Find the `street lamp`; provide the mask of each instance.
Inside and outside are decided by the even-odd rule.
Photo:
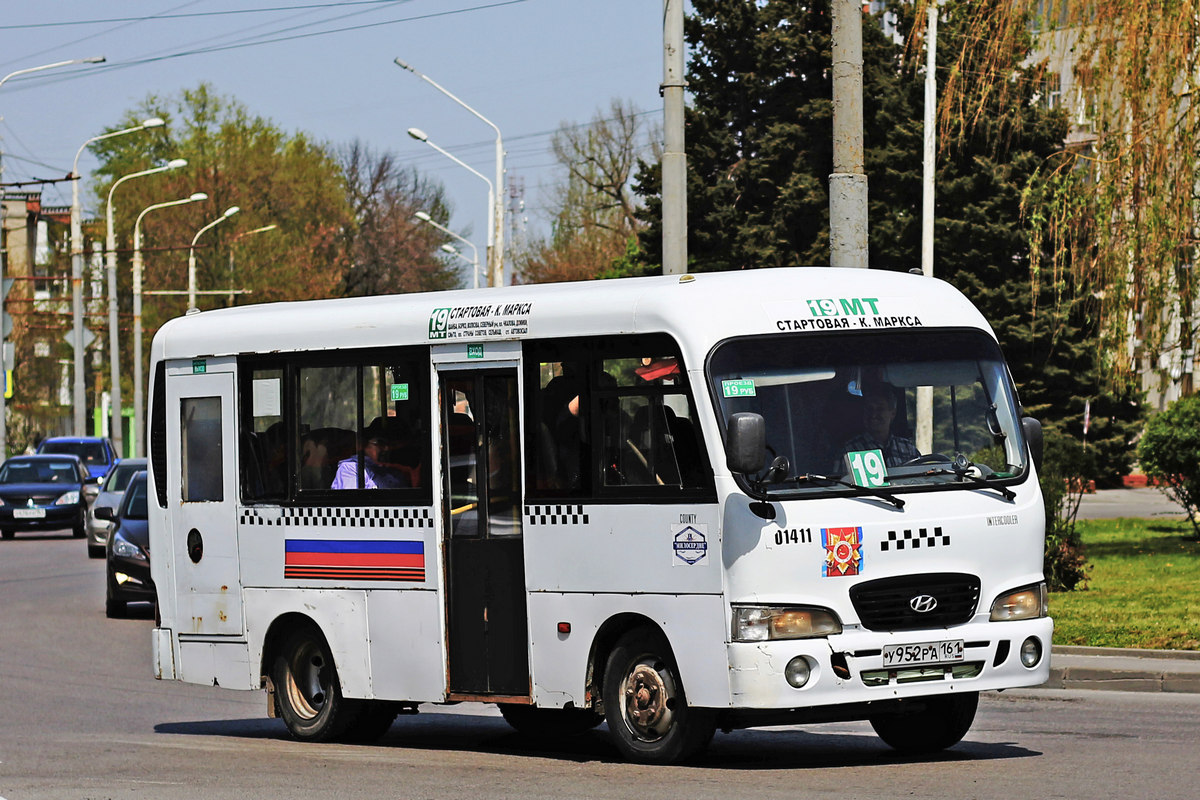
[[[188,310],[196,309],[196,277],[195,248],[196,242],[202,234],[240,211],[239,206],[231,206],[220,216],[200,229],[193,238],[189,251],[188,278]]]
[[[448,245],[442,246],[443,251],[449,247],[451,252],[473,265],[473,288],[479,288],[479,264],[477,248],[473,243],[436,221],[427,213],[419,210],[414,216],[419,220],[427,223],[467,245],[472,249],[474,256],[473,260],[469,260],[455,249]]]
[[[207,200],[209,195],[198,191],[186,198],[153,204],[145,208],[136,218],[133,237],[133,290],[134,382],[134,427],[133,431],[135,456],[140,457],[145,456],[144,435],[144,405],[142,355],[142,292],[143,264],[141,252],[141,242],[140,225],[146,214],[153,210]]]
[[[407,132],[410,137],[425,143],[481,179],[488,185],[488,209],[489,217],[493,216],[495,207],[498,205],[493,184],[488,178],[446,150],[430,140],[423,130],[416,128],[409,128]],[[497,260],[496,252],[497,248],[495,230],[489,230],[487,238],[487,256],[489,269],[488,282],[490,286],[502,285],[502,271],[499,283],[497,282],[494,267]]]
[[[398,66],[414,74],[434,87],[492,128],[496,133],[495,150],[495,190],[502,194],[504,189],[504,152],[501,133],[497,125],[436,82],[397,57],[393,60]],[[494,232],[489,237],[489,244],[493,244],[489,257],[488,284],[492,286],[504,285],[503,257],[504,205],[502,196],[497,196],[490,215]]]
[[[110,351],[111,395],[110,436],[120,458],[124,456],[123,442],[120,376],[116,247],[114,221],[113,194],[118,186],[128,180],[184,167],[188,163],[186,159],[175,159],[161,166],[128,174],[117,179],[111,186],[108,194],[106,210],[106,247],[109,296],[108,300]]]
[[[76,153],[70,177],[72,181],[72,201],[70,221],[72,283],[72,328],[71,343],[74,350],[73,399],[73,431],[75,436],[83,436],[85,432],[85,407],[84,358],[86,346],[84,342],[83,303],[82,293],[83,253],[84,246],[82,241],[78,162],[84,150],[93,143],[101,140],[163,126],[165,122],[160,118],[155,117],[144,120],[140,125],[96,136],[86,140]]]
[[[476,272],[476,279],[478,267],[477,258],[473,261],[469,259],[456,249],[453,245],[447,243],[442,245],[440,249],[445,252],[453,255],[465,262],[472,265]],[[476,282],[476,289],[477,287],[477,280]]]
[[[21,69],[7,74],[0,79],[0,87],[12,78],[25,74],[76,64],[89,63],[100,63],[105,61],[105,57],[98,56],[81,59],[75,59],[52,63],[30,68]],[[6,400],[4,391],[0,390],[0,459],[6,458],[7,454]],[[7,364],[4,352],[3,341],[6,337],[0,331],[0,377],[5,383],[7,379]],[[0,284],[4,279],[3,234],[0,230]],[[4,187],[0,181],[0,217],[2,214]],[[0,177],[3,173],[2,166],[2,159],[0,159]],[[3,305],[3,294],[0,292],[0,305]]]

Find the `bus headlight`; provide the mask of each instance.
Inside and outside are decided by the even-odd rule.
[[[737,642],[751,642],[786,639],[797,639],[822,637],[842,633],[842,625],[834,613],[826,609],[810,607],[735,606],[733,608],[733,622],[732,639]]]
[[[1048,616],[1048,596],[1046,582],[1020,588],[997,597],[991,606],[990,621],[1008,621],[1040,618]]]

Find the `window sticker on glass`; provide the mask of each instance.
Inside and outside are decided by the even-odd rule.
[[[874,488],[887,486],[887,473],[886,464],[881,450],[852,451],[846,454],[847,469],[852,476],[853,482],[859,486]]]
[[[722,381],[722,390],[724,398],[747,397],[752,397],[756,396],[755,384],[753,379],[733,379]]]
[[[252,397],[253,413],[255,417],[274,416],[279,416],[281,412],[281,401],[280,380],[276,377],[266,379],[255,379],[252,384]]]
[[[407,383],[396,383],[389,386],[390,393],[389,394],[390,400],[394,402],[405,401],[409,400],[409,387]]]

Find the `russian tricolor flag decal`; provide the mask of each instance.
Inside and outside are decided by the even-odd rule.
[[[294,579],[342,579],[368,581],[407,581],[424,582],[425,576],[424,542],[420,541],[332,540],[288,539],[285,543],[284,577]]]

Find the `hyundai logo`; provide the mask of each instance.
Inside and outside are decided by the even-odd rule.
[[[912,597],[909,602],[910,608],[917,613],[927,613],[934,610],[937,605],[937,599],[931,595],[925,594]]]

